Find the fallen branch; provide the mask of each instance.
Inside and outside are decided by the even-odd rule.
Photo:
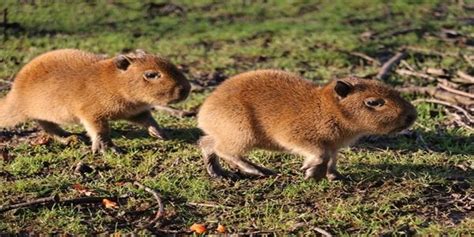
[[[41,205],[45,205],[57,203],[61,200],[57,194],[55,195],[50,197],[40,198],[38,199],[25,202],[16,204],[6,205],[0,207],[0,213],[15,209],[21,208],[34,206]]]
[[[133,184],[146,191],[152,194],[156,200],[158,205],[158,210],[154,218],[147,224],[141,227],[142,228],[148,228],[153,226],[164,214],[164,206],[160,197],[160,194],[155,191],[152,189],[145,186],[139,182],[138,181],[134,181]]]
[[[386,62],[383,64],[376,77],[377,79],[381,80],[385,80],[388,76],[393,67],[400,62],[400,60],[404,58],[407,55],[405,51],[404,51],[396,53],[392,58],[391,58]]]
[[[468,119],[469,123],[474,123],[474,120],[465,109],[461,108],[461,107],[448,102],[435,99],[419,99],[412,101],[413,104],[417,104],[422,102],[433,103],[434,103],[450,107],[455,109],[460,112]]]

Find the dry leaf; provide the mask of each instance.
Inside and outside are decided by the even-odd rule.
[[[191,231],[193,231],[198,234],[202,234],[202,233],[206,232],[206,228],[205,225],[201,224],[195,224],[197,223],[193,224],[190,228]]]
[[[45,135],[41,135],[36,137],[31,140],[30,144],[33,145],[44,145],[50,142],[50,140],[51,140],[49,136]]]
[[[72,187],[81,194],[83,194],[87,196],[91,196],[93,193],[93,192],[87,189],[80,184],[74,184]]]
[[[110,209],[114,209],[118,208],[118,204],[117,203],[112,201],[108,199],[104,199],[103,198],[102,203],[105,207],[106,208]]]
[[[225,226],[224,226],[220,224],[219,224],[216,230],[217,230],[218,233],[226,233],[226,229]]]

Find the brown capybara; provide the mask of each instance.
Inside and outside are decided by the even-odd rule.
[[[244,158],[245,154],[256,148],[291,152],[305,157],[301,170],[305,170],[305,178],[313,178],[319,180],[325,177],[331,180],[343,178],[336,169],[337,154],[339,149],[352,143],[362,136],[372,134],[386,134],[400,131],[411,126],[417,117],[415,108],[395,91],[375,80],[371,80],[351,78],[334,80],[323,86],[319,86],[294,74],[275,70],[259,70],[239,74],[221,84],[204,102],[198,115],[198,126],[205,134],[199,141],[207,171],[212,177],[234,175],[220,167],[218,158],[223,159],[230,167],[235,168],[244,173],[256,176],[265,176],[273,172],[257,165]]]
[[[103,152],[108,148],[114,151],[120,151],[114,145],[109,135],[109,120],[125,119],[129,121],[146,127],[151,135],[158,138],[162,138],[163,134],[157,123],[152,116],[150,110],[154,105],[163,105],[184,100],[190,91],[190,84],[182,73],[169,61],[160,57],[139,50],[135,52],[110,58],[74,49],[62,49],[45,53],[37,57],[23,67],[16,76],[11,90],[6,97],[0,100],[0,127],[9,127],[28,120],[35,120],[45,132],[61,140],[67,138],[70,134],[59,127],[60,124],[81,123],[85,128],[92,141],[92,149],[94,153],[98,151]]]

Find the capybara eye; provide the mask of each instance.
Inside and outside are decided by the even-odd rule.
[[[384,105],[385,103],[385,101],[383,99],[379,98],[369,98],[364,101],[364,102],[366,106],[374,108],[376,107],[380,107]]]
[[[161,77],[161,74],[159,72],[153,71],[149,71],[144,73],[144,78],[148,80],[155,80]]]

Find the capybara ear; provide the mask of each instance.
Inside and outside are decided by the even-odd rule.
[[[131,58],[124,55],[118,55],[114,60],[114,62],[117,68],[124,71],[127,70],[132,61]]]
[[[337,80],[334,89],[338,96],[339,96],[342,98],[344,98],[353,91],[353,85],[346,81],[342,80]]]

